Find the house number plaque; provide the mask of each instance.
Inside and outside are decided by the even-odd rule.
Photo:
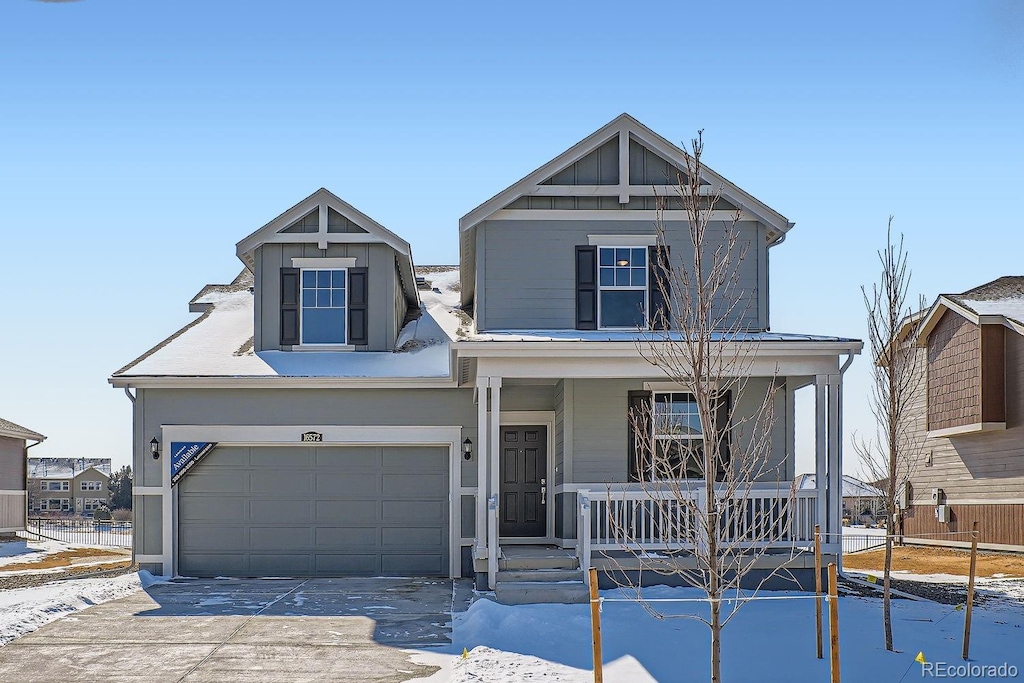
[[[320,432],[310,431],[301,434],[301,442],[323,442],[323,436]]]

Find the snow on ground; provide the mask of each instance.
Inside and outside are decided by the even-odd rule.
[[[147,572],[143,571],[138,573],[126,574],[113,577],[59,581],[32,588],[0,590],[0,647],[15,639],[59,618],[75,618],[68,615],[93,605],[119,598],[163,580],[152,576]]]
[[[493,683],[540,680],[554,683],[592,681],[589,605],[544,605],[504,606],[483,598],[455,617],[452,647],[446,648],[447,662],[428,654],[431,663],[444,665],[444,670],[428,680],[458,683],[486,681]],[[921,668],[913,659],[920,650],[928,661],[960,664],[964,611],[927,601],[900,600],[893,603],[894,637],[900,653],[885,652],[882,636],[881,601],[873,598],[840,597],[841,670],[846,681],[894,681],[921,677]],[[748,602],[725,628],[723,642],[723,678],[730,682],[828,680],[828,634],[825,630],[825,659],[815,658],[815,624],[813,600],[802,598],[807,594],[770,592],[762,595],[790,595],[803,599]],[[605,602],[601,615],[606,681],[705,681],[709,679],[709,633],[707,627],[691,619],[673,618],[658,620],[633,602]],[[1024,652],[1020,647],[1024,624],[1024,606],[975,607],[971,644],[972,664],[1013,664],[1024,672]],[[701,593],[692,589],[657,587],[644,590],[648,599],[699,598]],[[669,614],[682,615],[708,612],[701,602],[655,604]],[[624,597],[617,591],[601,591],[606,599]],[[467,660],[460,659],[463,648],[470,650]]]

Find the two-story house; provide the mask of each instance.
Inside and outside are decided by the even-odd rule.
[[[685,153],[629,116],[624,114],[460,219],[460,259],[458,271],[415,270],[409,243],[323,188],[237,243],[244,270],[231,284],[205,287],[190,303],[200,318],[112,376],[134,402],[136,554],[143,569],[196,576],[325,575],[359,574],[477,576],[478,585],[494,587],[513,550],[542,546],[572,557],[586,547],[586,563],[625,542],[601,530],[601,498],[593,495],[591,537],[576,541],[586,492],[613,490],[636,501],[649,474],[637,470],[627,416],[633,405],[682,410],[689,400],[685,387],[666,382],[665,374],[642,357],[637,342],[650,322],[657,194],[664,195],[685,166]],[[799,511],[786,516],[785,548],[809,544],[815,521],[834,534],[840,530],[840,491],[842,373],[861,348],[859,340],[769,331],[768,255],[793,226],[792,222],[708,169],[700,182],[722,189],[722,217],[739,213],[738,231],[750,247],[740,269],[745,297],[742,343],[757,345],[757,360],[747,384],[752,404],[733,407],[740,416],[769,391],[777,413],[770,455],[780,482],[765,482],[765,500],[789,495],[795,438],[794,391],[813,384],[816,394],[816,489],[798,492]],[[683,210],[665,211],[666,245],[676,259],[692,251]],[[838,536],[830,536],[825,551],[837,556]],[[632,539],[656,549],[659,538]]]
[[[904,494],[903,530],[914,542],[967,547],[973,526],[977,521],[980,547],[1002,550],[1024,550],[1024,276],[1007,276],[958,294],[941,294],[920,321],[916,341],[922,356],[915,417],[914,442],[909,469],[910,489]]]
[[[109,483],[112,461],[108,458],[79,458],[42,457],[28,459],[28,501],[30,515],[77,515],[89,517],[101,506],[109,506]]]
[[[27,506],[27,449],[44,441],[46,437],[36,432],[9,421],[0,418],[0,536],[10,535],[25,529]],[[29,441],[35,442],[28,446]]]

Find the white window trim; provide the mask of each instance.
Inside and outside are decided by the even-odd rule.
[[[324,259],[302,259],[294,258],[293,264],[297,261],[308,261],[316,264],[309,266],[292,266],[300,268],[299,279],[299,345],[293,346],[293,350],[306,351],[346,351],[355,350],[354,346],[348,343],[349,335],[348,317],[350,296],[350,282],[348,276],[348,267],[354,267],[355,258]],[[344,309],[345,321],[345,341],[333,344],[310,344],[302,343],[303,336],[304,307],[302,302],[303,294],[303,274],[308,270],[341,270],[345,272],[345,305]],[[352,266],[332,266],[325,263],[335,261],[352,261]]]
[[[642,235],[588,235],[588,243],[590,246],[607,247],[648,247],[657,245],[657,235]]]
[[[602,324],[602,317],[603,309],[601,295],[602,291],[641,291],[639,286],[601,286],[600,281],[601,266],[600,261],[601,249],[610,248],[641,248],[645,250],[644,268],[645,274],[645,284],[642,289],[644,293],[644,324],[642,329],[649,329],[650,323],[650,281],[649,273],[650,269],[649,258],[646,245],[634,243],[627,244],[597,244],[597,251],[597,309],[598,317],[597,326],[599,330],[620,331],[632,331],[638,329],[634,326],[607,326]]]
[[[309,269],[345,269],[357,266],[357,257],[308,258],[296,257],[291,259],[292,268]]]
[[[651,396],[651,427],[653,440],[656,442],[661,441],[667,441],[690,442],[699,441],[704,447],[706,444],[704,426],[701,422],[701,435],[699,438],[691,435],[658,434],[658,422],[655,411],[656,400],[656,396],[660,394],[667,394],[680,393],[692,395],[692,391],[675,389],[667,389],[669,390],[652,391]],[[689,482],[704,481],[704,479],[691,478],[677,479],[672,480],[668,479],[656,478],[653,469],[653,459],[650,473],[651,481],[685,481]],[[698,420],[701,419],[698,412]]]

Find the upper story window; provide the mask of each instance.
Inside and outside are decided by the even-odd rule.
[[[40,489],[46,491],[69,491],[70,486],[68,481],[42,481],[40,484]]]
[[[599,328],[615,328],[642,329],[647,327],[648,294],[647,279],[647,247],[598,247],[599,275],[599,304],[598,308]]]
[[[102,483],[97,481],[81,481],[80,484],[80,491],[98,491],[102,490]]]
[[[652,463],[651,479],[702,478],[704,451],[704,433],[696,400],[692,394],[673,392],[659,392],[653,394],[653,425],[655,445],[659,456]]]
[[[301,302],[300,335],[301,344],[326,344],[343,345],[347,343],[347,269],[303,269],[301,275]]]

